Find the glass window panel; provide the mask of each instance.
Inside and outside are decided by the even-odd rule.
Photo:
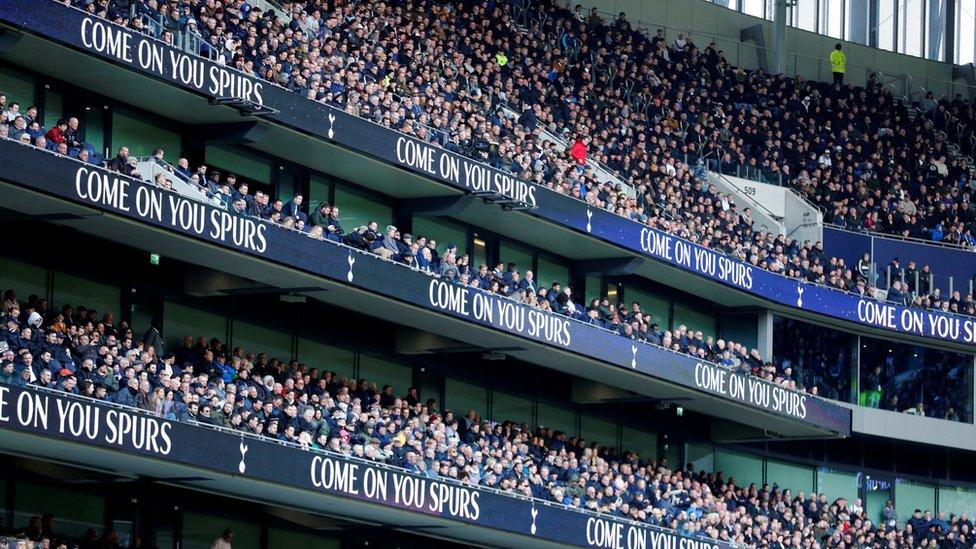
[[[51,513],[55,514],[55,533],[79,538],[90,528],[103,529],[105,505],[104,498],[86,491],[73,490],[25,481],[15,481],[15,510],[13,527],[24,528],[29,524],[31,517]]]
[[[673,325],[676,329],[679,325],[685,325],[690,330],[699,331],[703,332],[704,337],[715,337],[716,331],[716,319],[708,314],[685,304],[675,302],[674,307],[674,312]]]
[[[27,301],[29,296],[33,294],[43,298],[47,298],[47,270],[40,266],[7,258],[0,258],[0,290],[4,291],[11,289],[15,291],[19,301],[23,302]],[[60,302],[56,306],[60,310]],[[53,308],[56,304],[50,304]]]
[[[492,415],[491,419],[495,421],[506,421],[510,420],[515,422],[528,424],[531,429],[533,427],[532,412],[533,404],[532,400],[502,392],[494,391],[492,395]]]
[[[639,457],[641,461],[648,461],[656,459],[657,455],[657,434],[625,426],[622,429],[622,450],[636,453]]]
[[[923,21],[923,16],[924,0],[901,0],[900,4],[901,10],[899,40],[900,38],[900,52],[910,55],[918,56],[922,56],[922,34],[924,26]]]
[[[928,7],[927,28],[922,29],[926,34],[926,47],[925,56],[929,59],[940,61],[945,58],[945,35],[947,15],[946,10],[945,0],[929,0]]]
[[[757,17],[764,17],[765,15],[764,0],[742,0],[742,11],[747,14]]]
[[[225,529],[231,529],[234,533],[233,548],[238,549],[257,549],[261,546],[260,526],[256,523],[252,523],[196,513],[186,512],[183,517],[183,541],[182,548],[187,549],[210,549],[212,545],[222,534]]]
[[[773,362],[781,369],[791,367],[798,385],[807,388],[817,387],[821,396],[847,402],[851,401],[852,372],[856,361],[857,336],[788,318],[774,316],[773,337]]]
[[[116,154],[120,146],[127,146],[131,156],[147,156],[152,154],[155,148],[160,147],[164,149],[166,159],[174,162],[181,154],[181,139],[179,134],[160,127],[158,121],[120,107],[115,107],[113,111],[111,145],[113,149],[112,154]]]
[[[60,272],[54,272],[54,306],[59,309],[66,303],[71,304],[76,310],[79,305],[83,305],[90,309],[94,308],[98,313],[99,320],[105,312],[111,312],[118,322],[120,311],[120,292],[118,287],[99,283],[91,280]]]
[[[626,303],[629,309],[635,301],[639,303],[642,312],[651,314],[653,322],[657,322],[662,329],[667,329],[668,323],[669,303],[667,299],[655,293],[632,287],[626,287],[624,293]]]
[[[681,468],[681,454],[682,444],[676,443],[666,435],[663,435],[664,439],[660,449],[661,453],[657,458],[662,461],[662,465],[672,469],[676,469]],[[726,474],[726,480],[728,477]]]
[[[328,178],[316,175],[310,176],[309,197],[307,197],[308,208],[308,212],[314,212],[322,202],[330,202],[333,184]]]
[[[34,78],[26,73],[8,66],[0,67],[0,94],[5,94],[7,100],[6,104],[8,108],[15,102],[20,105],[20,113],[25,114],[29,106],[34,103],[35,99],[36,85]]]
[[[47,90],[44,93],[44,102],[43,123],[44,129],[49,129],[56,125],[57,120],[65,116],[63,109],[63,98],[60,93]]]
[[[354,376],[354,365],[355,355],[354,351],[340,347],[331,346],[320,342],[303,338],[298,338],[298,360],[312,368],[316,368],[321,373],[324,369],[336,372],[339,376],[350,377]]]
[[[617,426],[615,423],[601,419],[592,417],[585,415],[581,415],[580,420],[580,425],[581,437],[586,440],[587,445],[594,442],[598,443],[602,447],[617,447]]]
[[[437,250],[441,255],[447,250],[450,244],[457,246],[459,255],[467,253],[467,231],[465,227],[447,220],[424,216],[414,216],[412,223],[413,227],[413,235],[415,239],[424,236],[429,240],[434,239],[437,244]]]
[[[712,444],[690,442],[685,444],[685,462],[693,465],[695,471],[705,471],[710,472],[714,471],[714,454]]]
[[[924,512],[931,511],[935,512],[936,498],[936,491],[934,485],[918,483],[913,483],[899,479],[895,485],[895,495],[897,503],[897,507],[905,513],[903,520],[907,519],[916,507]]]
[[[602,278],[598,275],[587,275],[585,280],[586,288],[585,296],[588,305],[593,299],[602,298]],[[552,284],[549,280],[547,284]]]
[[[976,490],[971,490],[959,487],[940,486],[938,492],[938,511],[946,513],[946,517],[950,513],[954,513],[958,515],[963,512],[970,513],[970,520],[976,507]]]
[[[847,0],[844,18],[844,24],[845,40],[866,45],[868,42],[868,17],[867,3],[863,0]]]
[[[807,497],[814,491],[815,476],[815,472],[814,468],[801,466],[773,460],[768,460],[766,466],[766,483],[771,485],[774,483],[778,484],[782,489],[790,489],[794,498],[802,491]]]
[[[956,35],[956,43],[955,64],[961,64],[973,63],[976,58],[976,40],[973,39],[976,34],[976,0],[957,0],[956,5],[957,14],[955,27]]]
[[[862,390],[867,390],[866,384],[878,378],[882,394],[868,405],[885,409],[904,412],[920,403],[927,417],[945,418],[952,412],[955,421],[972,422],[973,357],[969,355],[862,337],[860,352],[860,370]]]
[[[298,180],[296,175],[283,167],[279,167],[277,175],[277,179],[276,198],[285,202],[289,201],[298,190]]]
[[[395,395],[403,395],[412,384],[412,371],[410,367],[378,357],[362,353],[360,357],[360,368],[359,377],[375,383],[380,390],[384,385],[392,385]]]
[[[507,241],[502,241],[500,245],[500,254],[499,261],[506,263],[506,268],[509,263],[515,263],[520,273],[524,273],[525,271],[533,268],[533,254],[532,250],[524,246]],[[550,280],[540,279],[540,283],[548,287],[554,281]]]
[[[747,487],[753,483],[760,485],[763,481],[763,459],[716,448],[714,455],[714,466],[716,471],[723,471],[726,482],[734,477],[737,487]]]
[[[547,404],[539,403],[538,408],[538,423],[542,426],[566,433],[568,437],[572,437],[577,436],[576,421],[576,416],[575,412],[560,407],[552,406]]]
[[[255,354],[266,353],[269,358],[275,358],[288,362],[292,357],[292,336],[289,334],[246,322],[233,320],[233,347],[243,347],[246,352]]]
[[[815,33],[817,29],[816,24],[817,4],[819,0],[797,0],[797,6],[793,8],[795,20],[795,26],[801,29]]]
[[[878,0],[878,17],[879,21],[877,27],[878,43],[878,47],[890,51],[895,51],[895,23],[896,21],[895,12],[897,0]]]
[[[842,38],[843,16],[843,0],[824,0],[825,15],[826,29],[828,35],[835,38]]]
[[[489,265],[488,258],[488,242],[485,238],[475,233],[473,239],[471,254],[471,259],[470,263],[473,270],[477,270],[482,264]],[[490,271],[492,266],[488,266]]]
[[[287,529],[273,528],[268,528],[268,547],[285,547],[315,549],[339,549],[342,545],[340,540],[326,537],[316,534],[310,534],[292,531]]]
[[[484,417],[487,410],[487,388],[461,381],[451,378],[447,378],[445,382],[445,409],[455,411],[455,417],[462,417],[466,415],[468,411],[473,409],[480,417]]]
[[[552,281],[559,281],[564,286],[568,284],[570,279],[569,268],[562,264],[544,257],[540,256],[537,261],[538,265],[538,272],[534,273],[536,282],[543,281],[547,286],[551,286]],[[521,270],[523,274],[528,267]]]
[[[335,203],[340,209],[340,221],[347,233],[357,227],[366,225],[371,221],[377,221],[381,234],[387,225],[391,224],[393,215],[392,208],[386,204],[379,201],[372,195],[337,184],[335,191]]]
[[[92,107],[87,107],[83,119],[82,134],[85,142],[90,143],[94,150],[104,155],[108,156],[105,139],[105,111],[97,106]]]
[[[855,474],[825,469],[818,470],[818,493],[822,493],[827,495],[829,502],[842,497],[852,502],[857,496],[858,490],[857,478]]]
[[[870,491],[866,492],[866,499],[864,502],[864,508],[868,518],[878,524],[882,524],[883,518],[882,513],[888,500],[892,500],[890,490],[882,490],[878,491]],[[899,500],[896,510],[901,508],[902,502]],[[902,522],[911,514],[899,518]]]
[[[250,153],[240,152],[227,147],[208,145],[205,149],[206,164],[211,167],[215,167],[225,174],[230,172],[265,185],[270,185],[271,179],[272,162],[260,156]]]
[[[186,336],[193,336],[195,340],[202,335],[209,339],[215,337],[222,340],[226,337],[227,326],[225,317],[206,311],[185,306],[170,302],[164,302],[163,330],[162,334],[169,350],[175,352],[181,344],[182,339]]]

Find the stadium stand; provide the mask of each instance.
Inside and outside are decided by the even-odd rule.
[[[449,243],[439,252],[436,242],[443,242],[439,235],[403,234],[392,224],[381,228],[375,220],[346,232],[341,223],[340,205],[323,203],[309,215],[303,205],[304,197],[297,193],[289,201],[271,200],[267,193],[260,191],[250,194],[247,182],[238,184],[234,173],[209,172],[205,164],[192,170],[186,158],[180,158],[175,166],[165,161],[165,150],[157,148],[149,158],[129,157],[127,146],[121,146],[116,156],[105,161],[105,167],[196,199],[220,204],[235,214],[262,219],[319,240],[328,240],[371,253],[433,276],[490,292],[544,311],[551,311],[626,337],[693,356],[791,388],[830,398],[846,400],[850,392],[850,380],[840,375],[843,354],[832,362],[810,356],[780,356],[775,361],[762,357],[758,350],[736,342],[704,335],[701,330],[681,324],[670,330],[662,327],[652,319],[659,311],[642,310],[639,302],[625,303],[606,297],[592,299],[588,305],[579,303],[567,281],[537,281],[532,270],[522,271],[516,263],[500,261],[492,268],[488,264],[471,265],[469,255],[459,253],[455,244]],[[968,419],[969,413],[965,394],[959,386],[943,386],[942,394],[919,390],[920,385],[915,375],[901,375],[891,367],[875,385],[887,388],[877,392],[891,395],[885,400],[863,399],[865,405],[915,414],[927,408],[928,415],[953,420]],[[972,311],[972,300],[962,301],[959,291],[943,302],[938,288],[919,298],[921,303],[934,301],[947,310],[958,311],[961,305]],[[831,346],[814,344],[798,348],[784,344],[790,350],[811,352]],[[830,338],[832,334],[809,330],[806,335],[816,341]],[[951,357],[936,362],[944,366],[943,373],[948,374],[956,367]],[[890,301],[903,285],[899,280],[887,292]],[[901,303],[914,293],[906,287]],[[860,288],[865,288],[863,276],[857,279]],[[87,148],[82,147],[74,151],[76,156]],[[73,118],[58,120],[65,123]]]
[[[111,277],[112,292],[132,293],[109,311],[57,299],[54,260],[47,263],[44,296],[6,288],[0,309],[0,430],[20,433],[3,415],[4,391],[15,390],[25,401],[53,394],[185,429],[233,436],[233,469],[240,436],[239,481],[268,479],[246,468],[247,439],[321,458],[351,459],[426,480],[498,494],[531,507],[531,533],[510,529],[526,546],[536,543],[536,506],[584,516],[586,545],[623,549],[620,536],[591,540],[591,523],[646,527],[688,547],[976,548],[971,463],[974,390],[971,345],[976,267],[966,285],[937,282],[945,265],[908,256],[881,266],[867,249],[856,263],[829,254],[822,242],[800,241],[757,224],[752,209],[709,182],[718,173],[788,187],[840,230],[976,250],[975,109],[964,97],[899,98],[872,73],[864,87],[824,82],[732,66],[715,43],[700,48],[689,36],[639,27],[622,12],[614,19],[554,2],[442,0],[246,2],[235,0],[64,0],[57,2],[118,25],[328,106],[580,201],[580,208],[602,210],[722,254],[790,286],[763,304],[708,289],[677,300],[643,300],[641,291],[617,293],[636,278],[662,292],[690,292],[667,278],[697,273],[626,269],[632,258],[592,252],[567,259],[557,278],[541,279],[543,242],[535,235],[502,235],[532,252],[496,245],[480,259],[457,235],[474,242],[480,221],[418,225],[424,193],[382,198],[396,205],[376,218],[364,207],[348,222],[350,196],[331,187],[328,200],[309,201],[311,168],[284,185],[275,155],[267,153],[269,174],[254,179],[227,171],[244,156],[214,169],[211,142],[248,152],[263,128],[243,140],[220,116],[261,118],[274,108],[221,112],[213,125],[178,122],[184,146],[132,153],[124,132],[97,125],[88,136],[78,102],[17,103],[0,89],[0,145],[66,165],[100,168],[154,185],[159,197],[185,198],[215,214],[285,235],[277,242],[314,260],[324,251],[341,250],[344,271],[338,276],[201,240],[198,247],[322,283],[318,286],[277,287],[211,264],[194,270],[183,255],[165,291],[185,292],[194,302],[263,294],[290,305],[321,299],[329,313],[348,310],[357,296],[383,307],[356,309],[352,320],[309,321],[309,329],[373,332],[365,317],[417,332],[377,335],[376,347],[461,369],[513,357],[529,371],[556,372],[544,381],[572,411],[573,428],[542,421],[539,399],[528,400],[528,416],[495,416],[495,385],[461,408],[442,371],[434,386],[419,384],[420,359],[404,375],[414,384],[338,374],[328,358],[303,359],[297,333],[275,347],[234,334],[235,319],[178,333],[180,345],[164,344],[159,297],[152,318],[136,315],[137,285]],[[695,409],[677,451],[668,438],[685,426],[668,424],[654,450],[628,451],[625,422],[683,418],[682,397],[658,396],[584,371],[612,361],[575,349],[588,363],[560,371],[531,352],[568,359],[578,342],[546,347],[520,333],[524,347],[480,346],[425,329],[466,321],[494,338],[497,326],[423,307],[406,297],[352,284],[356,259],[381,265],[384,285],[396,285],[398,274],[520,307],[626,347],[625,375],[668,396],[679,380],[637,369],[640,345],[685,362],[710,410]],[[116,204],[82,203],[4,173],[2,188],[58,204],[57,212],[23,214],[0,200],[0,221],[30,219],[48,229],[70,226],[63,238],[71,246],[107,227],[106,242],[126,246],[124,227],[142,225],[162,240],[188,235],[120,213]],[[45,515],[14,513],[18,479],[8,471],[0,479],[0,546],[140,547],[139,538],[122,539],[111,522],[85,533],[61,531],[55,519],[69,502],[52,501]],[[844,431],[796,439],[744,419],[785,413],[786,401],[825,403],[843,414]],[[826,287],[879,315],[872,320],[832,317],[803,308],[805,282]],[[585,405],[615,419],[594,438],[583,427]],[[895,323],[918,316],[933,333],[896,337]],[[189,485],[215,472],[138,480],[132,483]],[[756,402],[734,383],[776,388],[772,404]],[[12,438],[0,447],[2,464],[33,455]],[[222,528],[199,546],[231,549],[235,532]],[[8,258],[37,254],[34,243],[10,240]],[[397,548],[393,527],[372,516],[371,528]],[[800,491],[788,473],[795,459],[810,469]],[[0,16],[0,56],[18,40]],[[264,525],[248,547],[275,547]],[[938,319],[954,335],[929,346]],[[520,211],[516,223],[558,223]],[[420,535],[447,541],[453,537],[420,527]],[[82,456],[55,465],[88,468]],[[411,327],[407,309],[431,323]],[[718,460],[743,450],[760,458]],[[4,282],[35,284],[15,271]],[[837,464],[851,477],[832,485]],[[83,266],[78,269],[123,269],[129,265]],[[133,523],[122,530],[145,532],[146,525]],[[194,98],[221,106],[221,97]],[[698,370],[716,371],[702,382]]]
[[[151,325],[142,335],[107,311],[100,316],[82,305],[48,309],[45,299],[21,303],[12,289],[3,298],[4,349],[0,383],[18,386],[34,385],[134,408],[158,417],[261,435],[313,451],[338,453],[386,463],[433,478],[444,477],[673,529],[691,536],[753,546],[874,546],[879,543],[890,547],[971,546],[974,540],[969,515],[915,515],[899,524],[898,510],[888,505],[885,524],[867,518],[861,500],[831,499],[829,494],[799,493],[773,485],[744,485],[718,471],[697,471],[693,465],[677,466],[575,437],[543,426],[481,420],[478,410],[442,410],[435,399],[424,399],[416,387],[398,390],[362,379],[341,378],[325,367],[274,358],[265,353],[226,345],[217,338],[199,334],[185,335],[179,348],[159,356],[155,347],[162,347],[158,329]],[[28,539],[57,538],[52,526],[32,523],[22,535]]]
[[[972,117],[962,99],[925,109],[915,118],[879,84],[864,89],[808,82],[731,67],[712,44],[701,50],[685,38],[670,44],[659,35],[649,40],[622,17],[608,26],[597,14],[583,22],[552,4],[533,9],[548,14],[525,32],[514,25],[508,4],[466,10],[464,4],[446,4],[428,12],[413,5],[337,5],[342,19],[313,4],[292,3],[285,13],[242,12],[236,8],[169,5],[166,17],[150,4],[107,5],[95,13],[144,32],[185,31],[192,20],[202,34],[202,46],[232,67],[413,136],[486,162],[494,167],[784,275],[896,303],[976,316],[971,287],[945,295],[933,282],[933,270],[921,263],[885,269],[868,256],[855,266],[825,255],[821,243],[801,242],[755,228],[750,207],[738,208],[732,196],[720,193],[703,177],[705,162],[718,172],[731,173],[740,165],[775,174],[792,183],[837,225],[972,246],[971,174],[960,158],[946,159],[947,147],[934,133],[944,128],[947,110],[963,121]],[[616,171],[622,184],[597,180],[587,155]],[[444,66],[433,72],[424,60],[437,55]],[[464,29],[464,44],[451,44],[452,30]],[[573,142],[568,155],[556,145],[559,136]],[[15,113],[0,105],[15,126],[11,135],[19,140]],[[25,130],[35,139],[44,133],[39,125],[29,131]],[[168,13],[187,11],[191,13],[170,21]],[[912,127],[892,129],[911,118]],[[424,35],[429,43],[418,43],[412,36]],[[45,135],[44,146],[59,146]],[[475,18],[492,31],[477,29]]]

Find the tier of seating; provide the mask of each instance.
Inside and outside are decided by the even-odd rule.
[[[868,516],[860,500],[830,499],[829,494],[806,494],[775,485],[746,485],[720,472],[697,471],[692,465],[669,464],[666,459],[623,451],[548,428],[481,416],[477,410],[453,410],[411,388],[397,392],[391,386],[337,376],[326,364],[308,364],[230,345],[202,334],[186,335],[177,349],[167,350],[157,323],[141,334],[112,314],[80,306],[49,309],[46,301],[33,296],[23,303],[9,290],[0,306],[3,323],[0,383],[22,386],[39,386],[123,405],[170,420],[201,423],[272,438],[314,451],[334,452],[387,463],[432,478],[449,478],[674,529],[688,535],[757,546],[800,547],[901,547],[972,547],[972,525],[967,515],[912,516],[903,524],[892,504],[879,516]]]

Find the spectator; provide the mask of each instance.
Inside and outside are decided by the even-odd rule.
[[[839,42],[830,54],[829,58],[834,85],[842,85],[846,70],[846,56],[842,50],[842,46]]]
[[[211,549],[232,549],[232,544],[234,537],[233,530],[227,529],[223,531],[220,537],[215,540],[211,546]]]

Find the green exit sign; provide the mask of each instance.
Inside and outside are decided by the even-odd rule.
[[[160,257],[159,254],[155,253],[151,253],[150,256],[150,264],[153,265],[159,265],[160,261]]]

